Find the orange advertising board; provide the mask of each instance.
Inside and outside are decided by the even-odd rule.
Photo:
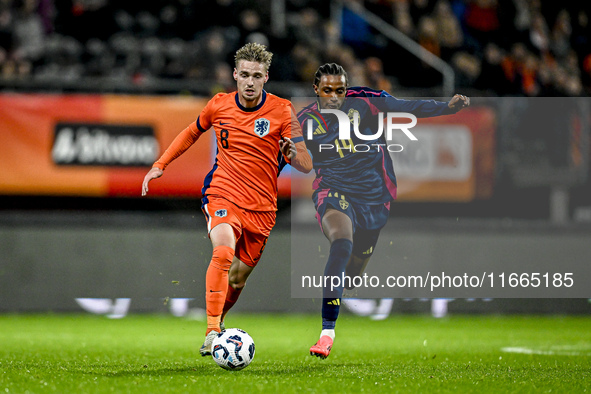
[[[392,154],[398,182],[398,200],[403,201],[450,201],[459,202],[490,198],[493,192],[495,168],[495,112],[489,108],[483,107],[475,107],[462,110],[454,115],[420,119],[418,124],[413,130],[418,140],[422,154],[414,154],[420,158],[417,163],[404,163],[403,154]],[[412,145],[406,143],[405,148]]]
[[[79,196],[108,197],[139,197],[144,174],[181,131],[194,121],[207,103],[208,98],[152,96],[14,94],[0,94],[0,195]],[[398,181],[398,199],[405,201],[468,201],[490,197],[492,193],[495,162],[495,112],[487,107],[471,107],[455,115],[420,120],[413,130],[419,138],[418,151],[412,151],[413,146],[404,142],[405,152],[392,154]],[[202,134],[199,141],[167,167],[163,177],[150,184],[150,197],[200,197],[203,180],[212,167],[216,151],[213,132]],[[311,195],[311,179],[286,166],[278,180],[279,197]],[[417,156],[430,160],[413,160]]]
[[[11,195],[125,196],[140,196],[142,178],[151,165],[182,129],[194,121],[206,103],[206,99],[186,97],[156,97],[101,95],[67,95],[5,94],[0,96],[0,165],[4,169],[0,181],[0,194]],[[199,196],[203,179],[211,168],[213,160],[213,133],[205,133],[198,143],[168,167],[164,176],[153,184],[150,195],[155,196]],[[141,164],[130,162],[130,155],[137,158],[139,146],[133,141],[144,142],[150,137],[153,149],[143,152]],[[134,136],[138,129],[147,130],[152,135]]]

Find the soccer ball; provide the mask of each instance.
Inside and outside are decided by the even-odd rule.
[[[242,330],[237,328],[231,328],[223,331],[213,340],[212,347],[212,357],[219,366],[227,370],[240,370],[248,366],[254,357],[255,353],[255,345],[253,340],[249,334]]]

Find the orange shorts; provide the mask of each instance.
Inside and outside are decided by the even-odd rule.
[[[208,229],[208,233],[220,223],[227,223],[233,228],[236,241],[235,252],[235,256],[249,266],[254,267],[258,262],[264,250],[269,234],[275,223],[276,217],[276,212],[272,211],[253,211],[243,209],[223,198],[216,196],[206,196],[203,200],[202,210],[206,218]]]

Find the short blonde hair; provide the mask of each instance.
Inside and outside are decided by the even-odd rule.
[[[265,65],[267,72],[271,64],[273,53],[266,50],[266,46],[258,43],[248,43],[238,50],[235,55],[235,64],[237,69],[240,60],[256,62],[261,63]]]

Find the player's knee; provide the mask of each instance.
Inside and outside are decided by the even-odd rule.
[[[348,239],[349,241],[353,241],[353,231],[351,219],[343,213],[333,209],[329,209],[322,218],[322,228],[324,233],[331,243],[339,239]]]
[[[351,232],[346,229],[336,228],[332,228],[327,231],[327,236],[331,243],[332,242],[333,242],[340,239],[346,239],[352,242],[353,238]]]
[[[213,249],[212,259],[210,264],[212,267],[227,271],[230,269],[234,255],[234,249],[230,247],[226,246],[218,246]]]

